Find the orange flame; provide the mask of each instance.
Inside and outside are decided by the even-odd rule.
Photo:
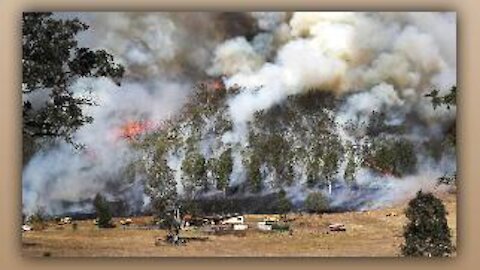
[[[133,140],[146,133],[161,129],[165,127],[165,122],[159,121],[144,120],[142,121],[128,121],[118,127],[112,129],[107,135],[108,141],[112,143],[116,143],[120,140]],[[98,159],[96,150],[92,148],[86,148],[82,151],[88,159],[93,161]]]
[[[216,79],[214,80],[213,80],[211,84],[212,84],[212,89],[216,91],[224,90],[225,88],[225,86],[222,80],[220,79]]]
[[[156,122],[147,120],[143,121],[129,121],[119,127],[116,133],[117,135],[117,139],[121,138],[126,139],[133,139],[139,136],[147,133],[161,128],[162,126],[160,122]]]

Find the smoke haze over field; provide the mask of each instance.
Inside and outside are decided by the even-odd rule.
[[[114,131],[126,122],[145,120],[159,122],[169,119],[175,119],[191,96],[196,83],[209,77],[221,77],[227,88],[240,88],[239,93],[228,97],[224,113],[232,120],[232,129],[210,140],[205,139],[200,142],[205,157],[214,156],[227,145],[236,147],[232,153],[234,165],[229,184],[234,187],[245,181],[245,171],[240,150],[247,144],[249,131],[256,113],[285,103],[289,97],[303,95],[309,90],[331,92],[341,102],[332,110],[342,144],[355,144],[366,132],[366,126],[374,111],[386,112],[388,124],[407,126],[407,132],[398,136],[409,138],[419,144],[442,135],[455,121],[456,110],[443,107],[434,109],[429,99],[423,97],[434,88],[445,94],[456,84],[456,14],[431,12],[396,12],[390,13],[368,12],[292,12],[214,13],[129,13],[55,13],[58,18],[79,17],[92,27],[88,31],[78,36],[80,45],[96,49],[105,49],[127,68],[123,84],[119,86],[106,79],[80,79],[71,87],[76,95],[92,95],[98,106],[85,107],[85,113],[94,117],[94,122],[81,128],[74,136],[75,140],[85,145],[86,151],[79,151],[62,141],[38,151],[23,169],[23,204],[25,213],[32,213],[38,206],[45,207],[49,213],[58,214],[68,211],[59,201],[79,202],[91,199],[99,192],[104,192],[113,199],[125,199],[138,211],[148,199],[143,193],[144,178],[141,174],[127,177],[125,172],[132,161],[142,159],[142,153],[127,141],[116,138]],[[420,188],[433,190],[436,177],[456,171],[456,155],[448,151],[439,161],[434,161],[423,153],[416,153],[419,160],[417,172],[402,179],[393,176],[377,175],[367,168],[360,168],[356,175],[358,183],[375,188],[375,192],[357,195],[346,189],[333,193],[331,198],[333,205],[350,205],[360,195],[372,201],[371,207],[380,207],[408,197]],[[300,177],[296,184],[285,188],[291,201],[302,201],[312,189],[305,186],[305,179]],[[175,171],[178,191],[183,192],[180,174],[182,154],[170,155],[169,164]],[[343,178],[344,165],[336,177]],[[353,124],[357,127],[353,131],[347,127]]]

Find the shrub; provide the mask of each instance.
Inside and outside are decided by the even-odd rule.
[[[30,224],[33,230],[42,230],[46,228],[47,226],[47,222],[46,224],[47,218],[47,216],[44,209],[42,208],[38,208],[35,213],[29,216],[27,222],[28,223]]]
[[[286,195],[287,195],[285,191],[282,189],[278,194],[278,202],[277,204],[278,210],[277,210],[279,214],[280,214],[285,218],[287,213],[292,209],[292,205]]]
[[[308,212],[313,213],[320,213],[324,212],[329,209],[329,204],[328,200],[324,195],[323,193],[319,192],[311,192],[307,197],[304,204],[304,207]]]
[[[112,215],[108,203],[105,199],[101,194],[97,194],[94,199],[94,202],[93,202],[98,222],[97,225],[101,228],[112,228],[113,226],[111,219],[112,219]]]
[[[409,221],[404,230],[404,235],[405,241],[401,248],[402,255],[418,257],[422,256],[427,257],[444,257],[448,256],[452,253],[453,249],[451,241],[451,237],[446,218],[446,211],[444,206],[440,200],[430,193],[423,193],[419,191],[414,199],[411,200],[406,211],[406,215]]]
[[[280,222],[272,224],[272,230],[281,231],[289,231],[290,229],[290,225],[287,223],[283,222]]]

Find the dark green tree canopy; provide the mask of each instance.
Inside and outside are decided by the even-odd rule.
[[[54,18],[51,13],[33,13],[24,13],[22,19],[22,67],[23,77],[22,90],[25,100],[23,106],[23,131],[24,135],[35,137],[61,137],[71,142],[71,133],[81,126],[93,120],[92,118],[83,114],[82,105],[94,105],[89,97],[75,97],[70,87],[77,78],[84,77],[107,77],[119,84],[124,72],[123,66],[114,63],[113,56],[102,50],[93,51],[87,48],[79,48],[76,36],[79,32],[87,30],[88,26],[77,19],[63,20]],[[40,106],[34,107],[28,99],[32,92],[44,91],[49,97],[45,103]]]
[[[419,191],[414,199],[411,200],[405,213],[409,221],[404,230],[405,243],[401,247],[401,251],[404,256],[409,256],[442,257],[449,256],[453,250],[451,239],[450,230],[447,223],[446,217],[447,213],[444,206],[441,201],[432,194]]]

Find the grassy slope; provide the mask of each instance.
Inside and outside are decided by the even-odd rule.
[[[287,232],[281,233],[266,233],[254,231],[249,231],[246,237],[228,236],[211,236],[208,242],[191,242],[184,246],[177,247],[168,245],[154,246],[154,239],[159,236],[164,236],[166,232],[161,230],[125,230],[118,227],[114,229],[98,229],[89,221],[80,221],[77,231],[73,231],[70,225],[62,227],[52,224],[46,231],[33,231],[22,234],[22,250],[24,255],[31,256],[41,256],[46,252],[50,252],[52,256],[208,256],[345,256],[397,256],[402,239],[402,228],[406,221],[403,212],[406,202],[397,206],[385,209],[363,212],[353,212],[326,214],[322,216],[312,215],[289,215],[295,218],[293,236]],[[441,195],[449,213],[448,218],[449,225],[452,230],[453,240],[456,244],[456,199],[455,194]],[[327,233],[326,227],[330,223],[343,222],[347,228],[347,232]],[[249,215],[246,220],[254,226],[254,221],[263,217],[258,215]],[[149,221],[149,217],[133,219],[136,224]],[[398,216],[386,216],[390,213],[396,213]],[[188,234],[199,234],[196,232],[184,232]]]

